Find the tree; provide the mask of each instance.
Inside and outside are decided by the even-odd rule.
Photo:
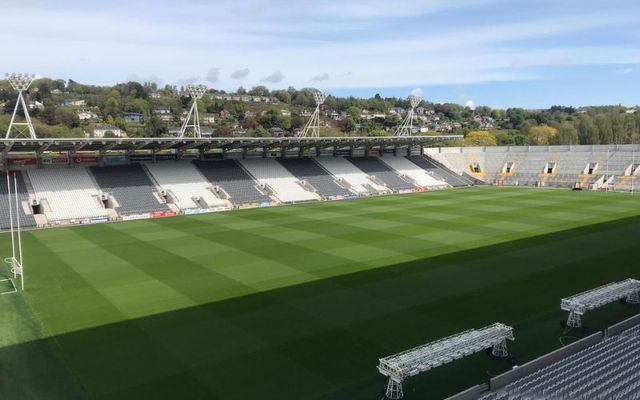
[[[534,126],[529,129],[530,143],[536,145],[546,145],[553,144],[557,141],[558,130],[552,127],[544,125],[539,126]]]
[[[558,127],[558,136],[557,143],[563,145],[572,145],[579,144],[579,137],[578,132],[574,124],[570,122],[562,122]]]
[[[590,116],[586,114],[582,114],[579,121],[578,126],[578,132],[580,144],[598,144],[599,140],[599,134],[597,126],[594,124],[593,120]]]
[[[237,93],[237,94],[241,95],[245,95],[247,93],[246,89],[241,86],[241,87],[238,88]]]
[[[496,146],[496,138],[490,133],[486,131],[473,131],[468,133],[464,140],[466,146]]]

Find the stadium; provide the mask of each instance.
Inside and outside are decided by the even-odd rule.
[[[639,206],[635,179],[640,174],[639,145],[570,146],[445,147],[458,136],[412,136],[412,110],[393,137],[319,137],[319,119],[312,115],[301,136],[278,138],[204,138],[200,133],[196,103],[203,89],[192,88],[193,105],[179,138],[38,139],[25,108],[26,122],[13,122],[0,146],[6,179],[0,187],[3,269],[1,292],[0,397],[11,399],[184,399],[264,399],[277,398],[498,400],[503,399],[637,399],[640,392],[640,334],[638,262]],[[10,136],[15,127],[23,136]]]

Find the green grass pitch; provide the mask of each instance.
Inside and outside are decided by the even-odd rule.
[[[565,332],[559,322],[567,316],[558,309],[561,297],[627,277],[640,278],[640,198],[631,195],[555,190],[476,188],[469,189],[238,211],[224,213],[34,231],[24,233],[26,293],[0,296],[0,399],[377,399],[387,382],[376,370],[378,358],[464,330],[500,321],[515,327],[516,342],[508,344],[518,363],[528,361],[580,336],[583,332]],[[510,368],[506,362],[481,353],[405,381],[406,398],[443,398]],[[593,331],[638,312],[637,306],[614,304],[586,315],[585,322]],[[1,235],[0,255],[9,256],[9,235]]]

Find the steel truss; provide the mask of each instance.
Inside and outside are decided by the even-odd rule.
[[[633,279],[626,279],[626,280],[601,286],[597,288],[577,294],[567,298],[561,299],[561,310],[569,312],[567,326],[572,327],[578,327],[582,326],[581,318],[586,312],[625,298],[628,303],[637,304],[640,302],[639,298],[640,294],[640,281]]]
[[[205,85],[188,85],[186,88],[192,100],[192,105],[184,121],[179,134],[180,139],[184,137],[190,132],[197,138],[202,138],[199,115],[197,104],[198,100],[201,99],[208,89]],[[193,123],[190,122],[193,116]]]
[[[397,129],[394,136],[413,136],[413,124],[415,109],[420,103],[422,101],[422,97],[413,94],[408,97],[410,104],[410,108],[405,118],[402,123]]]
[[[316,104],[316,108],[302,130],[299,135],[301,137],[319,137],[320,127],[320,106],[323,104],[327,97],[327,94],[317,90],[313,92],[313,96]]]
[[[24,98],[24,92],[28,89],[35,77],[33,74],[27,74],[7,73],[5,75],[6,79],[15,90],[18,91],[18,96],[6,134],[5,139],[12,138],[12,133],[15,129],[16,135],[15,133],[14,138],[27,137],[34,139],[37,138],[29,113],[27,105]],[[20,107],[22,108],[26,122],[17,122],[16,119],[17,114]]]
[[[378,371],[389,378],[386,394],[387,399],[399,399],[403,397],[402,384],[405,378],[416,375],[486,349],[492,348],[492,355],[499,357],[504,357],[508,356],[506,340],[514,340],[512,327],[499,323],[480,329],[473,329],[457,334],[386,357],[379,360]]]

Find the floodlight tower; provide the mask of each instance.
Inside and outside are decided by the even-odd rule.
[[[186,135],[189,128],[193,132],[193,136],[198,138],[202,138],[201,132],[199,116],[197,105],[198,100],[201,99],[206,92],[208,88],[204,85],[188,85],[186,88],[189,94],[192,99],[192,105],[180,130],[179,137],[182,138]],[[190,122],[193,115],[193,123]]]
[[[414,117],[415,109],[420,103],[422,101],[422,97],[418,95],[411,94],[408,98],[410,104],[410,108],[407,115],[402,123],[397,129],[394,136],[413,136],[413,121]]]
[[[327,97],[327,94],[318,90],[313,92],[313,96],[316,104],[316,107],[310,118],[307,122],[300,134],[301,137],[319,137],[320,127],[320,106],[323,104]]]
[[[28,137],[33,139],[37,138],[28,110],[28,108],[24,98],[23,92],[27,90],[35,78],[35,75],[22,73],[6,73],[5,76],[7,80],[16,91],[18,91],[18,96],[10,122],[6,134],[5,139],[10,139],[15,128],[16,133],[14,136],[15,138],[24,137]],[[17,122],[16,117],[19,107],[22,107],[25,118],[25,122]]]

